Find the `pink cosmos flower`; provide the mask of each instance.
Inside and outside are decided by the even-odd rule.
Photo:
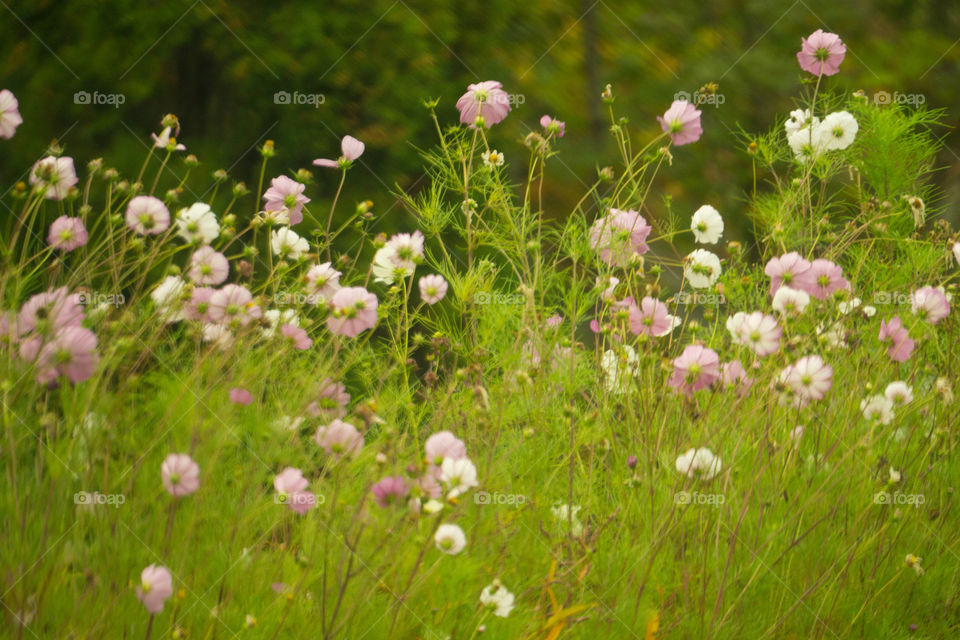
[[[378,301],[376,295],[361,287],[347,287],[338,290],[333,296],[330,302],[332,309],[326,321],[328,329],[333,333],[353,338],[362,332],[376,326]]]
[[[418,230],[412,233],[401,233],[393,235],[385,246],[391,250],[391,255],[390,260],[400,269],[412,272],[415,268],[424,258],[424,243],[425,239],[422,233]]]
[[[170,225],[170,215],[168,209],[161,200],[152,196],[142,195],[131,198],[126,211],[126,220],[128,227],[140,235],[157,235],[167,230]]]
[[[384,509],[406,497],[409,493],[409,487],[405,479],[401,476],[386,476],[372,486],[371,491],[378,505]]]
[[[253,402],[253,396],[246,388],[231,388],[229,395],[230,401],[238,405],[247,406]]]
[[[548,317],[545,322],[545,326],[548,328],[555,328],[560,326],[563,322],[563,318],[560,314],[555,314],[555,315]]]
[[[78,181],[74,166],[73,159],[69,157],[63,157],[47,156],[34,164],[29,177],[29,183],[43,191],[45,198],[50,199],[61,200],[65,198],[70,190]]]
[[[850,288],[850,284],[843,276],[843,269],[831,261],[823,259],[817,259],[812,262],[809,270],[796,279],[796,286],[811,296],[821,300],[826,299],[829,295],[838,290]]]
[[[17,319],[17,329],[21,337],[34,331],[46,335],[51,335],[68,326],[80,326],[85,317],[80,294],[70,294],[66,287],[61,287],[54,290],[37,294],[28,299],[19,312]]]
[[[720,383],[725,388],[736,387],[741,397],[746,395],[753,384],[753,380],[748,376],[747,372],[739,360],[735,360],[721,364]]]
[[[229,264],[227,258],[221,253],[208,246],[202,246],[191,255],[188,272],[188,276],[193,282],[203,285],[219,285],[227,279],[229,272]]]
[[[165,602],[173,593],[172,575],[166,567],[152,564],[143,569],[141,576],[141,583],[136,589],[137,598],[142,602],[149,613],[154,614],[160,613],[163,609]]]
[[[343,417],[346,413],[346,408],[350,401],[351,395],[347,393],[344,385],[327,377],[321,382],[317,400],[308,405],[307,410],[313,417],[326,421]]]
[[[50,227],[47,241],[51,248],[60,250],[65,252],[69,252],[86,244],[88,240],[88,233],[81,218],[76,217],[60,216],[52,223]]]
[[[640,214],[634,210],[623,211],[612,207],[606,216],[597,219],[591,229],[591,246],[600,253],[601,259],[609,265],[623,267],[628,265],[633,255],[646,253],[649,249],[645,241],[650,233],[652,228]]]
[[[948,301],[944,292],[939,289],[929,286],[925,286],[911,292],[910,299],[912,311],[919,318],[932,324],[936,324],[948,315],[950,310],[950,306]]]
[[[353,161],[359,158],[364,151],[365,147],[364,143],[351,136],[347,135],[342,140],[341,144],[342,156],[337,160],[325,159],[317,159],[313,160],[313,165],[330,168],[341,168],[345,169],[349,168]]]
[[[565,122],[559,121],[548,115],[544,115],[540,120],[540,123],[546,134],[555,134],[559,137],[563,137],[565,132]]]
[[[36,379],[42,384],[49,384],[62,375],[75,384],[91,378],[100,359],[96,351],[97,339],[94,333],[86,328],[75,326],[69,326],[58,331],[53,340],[44,345],[40,351],[37,364],[38,368]]]
[[[511,109],[509,94],[502,89],[502,83],[495,81],[485,81],[480,83],[470,84],[465,94],[457,101],[456,106],[460,113],[460,122],[468,125],[472,128],[478,124],[489,127],[503,121]]]
[[[666,334],[674,327],[671,319],[670,319],[666,303],[660,301],[647,295],[641,301],[639,306],[631,306],[629,313],[629,322],[631,331],[636,335],[659,336]]]
[[[811,268],[811,263],[805,259],[797,252],[790,252],[782,256],[772,258],[765,267],[765,272],[771,279],[771,285],[770,292],[771,296],[775,294],[781,285],[786,285],[797,289],[801,288],[798,283]]]
[[[427,304],[432,305],[441,301],[445,296],[448,290],[448,283],[441,275],[433,274],[419,278],[419,286],[422,300]]]
[[[286,209],[289,213],[289,225],[299,224],[303,219],[302,209],[304,205],[310,202],[310,198],[304,195],[305,185],[286,176],[282,175],[271,180],[271,185],[262,197],[266,201],[264,206],[266,210],[278,211]]]
[[[307,283],[307,289],[310,295],[309,301],[314,304],[324,304],[330,300],[335,292],[340,288],[339,279],[342,274],[332,267],[332,263],[327,262],[325,263],[313,265],[307,272],[305,276]]]
[[[895,316],[888,322],[882,319],[878,339],[882,342],[891,342],[890,347],[888,349],[888,354],[890,358],[897,362],[906,362],[911,356],[916,343],[909,336],[908,330],[903,327],[899,316]]]
[[[449,431],[444,430],[431,435],[425,442],[425,458],[429,468],[429,474],[434,477],[440,477],[442,461],[448,458],[456,460],[466,458],[466,447],[463,441],[457,438]]]
[[[360,451],[364,443],[363,437],[352,424],[335,419],[328,425],[319,427],[313,440],[326,451],[327,455],[338,458],[342,456],[355,457]]]
[[[13,137],[16,129],[23,121],[18,109],[18,102],[13,93],[6,89],[0,90],[0,138],[9,139]]]
[[[695,142],[702,136],[701,117],[701,112],[690,102],[683,100],[675,100],[670,107],[663,115],[657,117],[663,131],[667,133],[676,147]]]
[[[312,346],[312,342],[305,330],[295,325],[289,324],[285,324],[280,327],[281,334],[291,342],[295,349],[300,350],[307,350]]]
[[[751,348],[757,355],[762,357],[774,353],[779,349],[782,331],[775,318],[760,311],[756,311],[743,317],[739,327],[739,336],[741,343]]]
[[[689,397],[696,391],[711,385],[719,376],[719,357],[713,350],[699,345],[688,345],[679,357],[673,360],[674,370],[669,384]]]
[[[183,309],[183,316],[187,319],[194,320],[209,321],[210,319],[208,314],[210,302],[216,289],[209,287],[194,287],[191,292],[191,298],[186,304]]]
[[[314,505],[315,501],[313,494],[305,490],[309,483],[300,470],[292,467],[288,467],[275,477],[274,486],[278,494],[277,501],[283,504],[287,504],[290,509],[302,515]]]
[[[199,488],[199,466],[188,454],[169,454],[162,464],[161,469],[162,482],[167,492],[176,497],[192,494]]]
[[[248,289],[242,286],[234,284],[228,284],[213,293],[210,299],[207,314],[212,322],[225,325],[235,323],[245,327],[252,320],[256,320],[262,316],[262,310],[253,302],[252,295]]]
[[[811,355],[802,358],[793,365],[788,367],[782,376],[801,401],[818,400],[822,399],[832,386],[833,370],[819,356]]]
[[[838,35],[818,29],[807,38],[802,39],[801,49],[797,54],[797,59],[802,69],[814,75],[835,75],[839,70],[839,65],[843,60],[847,49]]]

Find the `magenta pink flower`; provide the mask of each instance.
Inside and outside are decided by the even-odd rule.
[[[888,349],[888,354],[890,358],[897,362],[906,362],[911,356],[916,343],[909,336],[908,330],[903,327],[899,316],[895,316],[888,322],[882,319],[878,339],[882,342],[891,342],[890,347]]]
[[[635,254],[644,254],[650,249],[645,242],[652,229],[638,212],[634,210],[623,211],[612,207],[606,216],[597,219],[591,229],[591,246],[600,253],[601,259],[609,265],[623,267],[627,265]]]
[[[202,246],[191,255],[188,272],[188,276],[193,282],[203,285],[219,285],[227,279],[229,272],[229,264],[227,258],[221,253],[208,246]]]
[[[843,269],[831,261],[823,259],[817,259],[812,262],[809,270],[796,279],[796,286],[811,296],[821,300],[825,299],[834,292],[843,289],[850,289],[850,284],[843,276]]]
[[[280,329],[282,335],[291,342],[295,349],[300,350],[307,350],[312,346],[312,342],[305,330],[295,325],[289,324],[283,324]]]
[[[344,385],[327,377],[321,382],[317,400],[308,405],[307,410],[313,417],[326,421],[343,417],[346,413],[346,408],[350,401],[351,395],[347,393]]]
[[[825,364],[821,357],[811,354],[800,359],[793,365],[789,367],[780,375],[792,389],[803,405],[810,400],[821,400],[832,386],[833,368]]]
[[[43,384],[48,384],[54,381],[60,376],[64,376],[74,383],[79,383],[91,377],[99,361],[99,356],[97,352],[97,338],[93,332],[85,328],[77,326],[69,326],[58,331],[53,340],[45,344],[39,353],[37,365],[38,366],[37,381]]]
[[[17,330],[21,336],[34,332],[46,335],[51,335],[68,326],[80,326],[85,316],[81,302],[81,294],[70,294],[67,288],[61,287],[54,290],[37,294],[31,297],[22,307],[17,318]]]
[[[191,298],[184,307],[183,314],[186,319],[195,320],[210,321],[208,313],[211,300],[216,289],[209,287],[194,287],[191,292]]]
[[[364,151],[365,147],[364,143],[351,136],[347,135],[342,140],[341,145],[342,155],[338,160],[324,159],[326,158],[313,160],[313,165],[329,168],[341,168],[346,169],[350,167],[353,161],[359,158]]]
[[[719,358],[716,352],[700,345],[688,345],[680,356],[673,360],[674,370],[669,384],[688,396],[692,396],[693,392],[705,388],[718,379],[719,375]]]
[[[409,486],[406,480],[401,476],[386,476],[372,486],[371,491],[378,505],[384,509],[406,497],[409,493]]]
[[[154,614],[160,613],[163,609],[165,602],[173,593],[172,575],[166,567],[152,564],[143,569],[141,576],[141,583],[136,589],[137,598],[142,602],[149,613]]]
[[[333,333],[353,338],[362,332],[376,326],[378,302],[376,295],[361,287],[345,287],[334,293],[330,302],[331,312],[326,321],[328,329]]]
[[[934,287],[926,286],[913,291],[910,296],[911,307],[914,314],[921,319],[932,324],[936,324],[941,320],[948,316],[951,308],[944,292]]]
[[[540,123],[547,135],[554,134],[558,137],[563,137],[565,132],[565,122],[559,121],[548,115],[545,115],[540,119]]]
[[[679,146],[695,142],[702,136],[701,117],[701,112],[690,102],[683,100],[675,100],[670,107],[663,115],[657,117],[663,131],[667,133],[675,146]]]
[[[282,175],[271,180],[271,185],[262,197],[265,201],[265,209],[273,211],[287,210],[289,214],[289,225],[299,224],[303,219],[302,209],[304,205],[310,202],[310,198],[304,195],[305,185],[286,176]]]
[[[753,350],[757,355],[762,357],[774,353],[779,349],[782,331],[775,318],[760,311],[756,311],[743,317],[738,330],[740,342]]]
[[[433,274],[424,276],[419,279],[419,286],[422,300],[427,304],[432,305],[442,300],[445,296],[448,290],[448,283],[441,275]]]
[[[199,488],[199,466],[188,454],[171,454],[163,462],[161,468],[162,481],[167,492],[176,497],[192,494]]]
[[[208,317],[213,323],[226,325],[231,324],[238,324],[245,327],[251,320],[256,320],[262,316],[262,310],[253,302],[252,295],[249,290],[242,286],[233,284],[229,284],[216,291],[211,296],[207,312]]]
[[[338,458],[342,456],[355,457],[360,451],[364,443],[363,437],[353,425],[335,418],[329,425],[319,427],[313,440],[324,449],[328,455]]]
[[[807,38],[802,39],[801,49],[797,54],[797,59],[802,69],[814,75],[835,75],[839,70],[839,65],[843,60],[847,49],[838,35],[818,29]]]
[[[132,198],[128,204],[126,212],[126,221],[129,228],[140,235],[157,235],[167,230],[170,225],[170,215],[168,209],[161,200],[152,196],[142,195]]]
[[[9,139],[13,137],[16,129],[23,121],[18,109],[18,102],[13,93],[6,89],[0,90],[0,138]]]
[[[472,128],[478,125],[489,127],[504,120],[511,109],[509,94],[502,89],[502,83],[495,81],[486,81],[469,85],[466,93],[457,100],[456,106],[460,113],[460,122],[468,125]]]
[[[229,395],[230,402],[244,406],[251,404],[253,401],[253,396],[246,388],[231,388]]]
[[[765,272],[771,279],[771,285],[770,292],[771,296],[775,294],[781,285],[785,285],[799,289],[798,281],[804,277],[811,267],[811,263],[805,259],[797,252],[791,252],[782,256],[772,258],[765,267]]]
[[[747,372],[739,360],[735,360],[721,364],[720,383],[725,388],[736,387],[740,396],[746,395],[753,384],[753,380],[748,376]]]
[[[52,223],[50,227],[47,241],[51,248],[60,250],[65,252],[69,252],[86,244],[88,240],[88,233],[81,218],[76,217],[60,216]]]
[[[674,327],[668,312],[667,304],[649,296],[645,296],[639,306],[631,306],[629,312],[630,329],[636,335],[661,336],[668,332]]]
[[[72,158],[66,157],[47,156],[34,164],[29,177],[29,183],[43,192],[46,199],[62,200],[68,195],[70,188],[77,184],[78,180]]]

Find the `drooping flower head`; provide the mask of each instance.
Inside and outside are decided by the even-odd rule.
[[[192,494],[199,488],[199,466],[188,454],[169,454],[161,466],[161,475],[163,484],[168,493],[176,497]]]
[[[835,75],[839,70],[839,65],[843,60],[847,49],[837,34],[825,32],[821,29],[818,29],[809,36],[802,39],[801,49],[797,54],[797,59],[802,69],[814,75]]]
[[[364,151],[365,147],[364,143],[347,134],[342,140],[341,145],[342,155],[336,160],[322,158],[313,160],[313,165],[329,168],[337,168],[348,169],[356,159],[360,157]]]
[[[363,332],[376,326],[378,301],[376,295],[361,287],[346,287],[338,290],[330,300],[331,312],[326,321],[328,329],[333,333],[353,338]]]
[[[157,235],[167,230],[170,225],[170,214],[165,204],[157,198],[147,195],[142,195],[131,198],[126,211],[126,221],[129,228],[140,235]]]
[[[627,266],[635,255],[642,255],[649,250],[646,240],[650,233],[652,228],[640,214],[634,210],[625,211],[611,208],[608,214],[596,220],[591,229],[591,246],[599,253],[602,260],[609,265],[622,267]]]
[[[691,397],[694,392],[709,386],[719,377],[719,358],[716,352],[701,345],[688,345],[678,358],[673,360],[674,371],[669,382],[670,386]]]
[[[51,248],[67,252],[72,251],[86,244],[89,238],[88,233],[81,218],[76,217],[60,216],[51,224],[47,240]]]
[[[43,192],[46,199],[62,200],[66,197],[71,187],[77,184],[78,180],[74,166],[73,158],[63,157],[47,156],[34,164],[29,177],[29,183]]]
[[[565,133],[565,122],[560,121],[548,115],[543,115],[540,120],[540,123],[543,128],[545,133],[549,135],[555,134],[558,137],[563,137]]]
[[[701,125],[701,112],[690,102],[683,100],[675,100],[667,111],[661,116],[657,117],[663,131],[667,133],[675,146],[679,146],[695,142],[701,137],[703,131]]]
[[[891,342],[888,350],[888,354],[891,359],[897,362],[906,362],[911,356],[916,343],[909,336],[908,330],[903,327],[899,316],[894,316],[888,321],[882,319],[878,339],[882,342]]]
[[[165,602],[173,593],[172,575],[166,567],[152,564],[142,570],[140,584],[136,589],[137,596],[149,613],[154,614],[160,613],[163,609]]]
[[[467,92],[457,100],[456,106],[460,113],[460,122],[473,128],[478,125],[488,127],[495,125],[505,119],[511,108],[509,94],[502,89],[502,83],[495,81],[486,81],[468,85]]]
[[[304,195],[305,185],[286,176],[282,175],[271,180],[271,185],[261,198],[265,201],[264,207],[268,210],[279,211],[285,209],[289,212],[289,225],[299,224],[303,219],[302,209],[304,205],[310,202],[310,198]]]
[[[719,382],[724,388],[736,387],[740,396],[746,395],[753,384],[753,380],[748,376],[747,372],[739,360],[721,363],[721,372]]]

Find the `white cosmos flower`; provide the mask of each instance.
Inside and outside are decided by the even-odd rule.
[[[896,381],[889,384],[884,391],[884,396],[896,404],[906,404],[912,402],[913,398],[912,387],[901,381]]]
[[[858,131],[858,124],[853,115],[846,111],[841,111],[828,114],[819,125],[820,134],[826,150],[842,150],[847,148],[853,143]]]
[[[455,555],[461,552],[465,547],[467,542],[466,537],[463,531],[459,526],[451,524],[442,524],[438,527],[434,537],[435,543],[438,549],[444,553],[451,555]]]
[[[685,475],[689,478],[699,478],[703,480],[709,480],[716,476],[720,471],[722,467],[722,462],[720,458],[714,455],[710,449],[706,448],[691,448],[677,458],[676,463],[676,468],[678,472]]]
[[[479,599],[481,604],[486,607],[492,608],[495,616],[506,618],[510,613],[514,607],[515,596],[509,591],[496,579],[494,582],[483,589]]]
[[[862,413],[867,420],[876,421],[883,425],[888,425],[893,420],[894,416],[893,410],[894,406],[893,400],[881,395],[875,395],[863,400],[860,405]]]
[[[571,532],[574,537],[580,537],[583,533],[583,525],[578,519],[577,515],[582,506],[576,505],[571,508],[568,504],[562,504],[557,506],[552,507],[551,511],[555,519],[563,525],[571,524]]]
[[[667,314],[666,319],[669,324],[668,328],[667,328],[662,331],[657,333],[653,333],[653,337],[661,337],[670,334],[674,329],[682,324],[682,319],[678,316]]]
[[[373,266],[374,281],[391,285],[400,278],[408,277],[414,273],[414,269],[404,268],[397,265],[396,258],[396,247],[388,245],[378,250],[374,257]]]
[[[271,232],[271,250],[275,255],[284,259],[298,260],[309,251],[309,244],[307,240],[301,237],[289,227],[282,227]]]
[[[807,292],[784,285],[781,285],[775,294],[772,303],[773,309],[784,316],[798,315],[802,314],[804,310],[810,302],[810,297]]]
[[[181,209],[176,216],[177,235],[189,243],[198,242],[202,244],[209,244],[219,236],[220,230],[216,215],[212,211],[210,206],[204,203],[198,202],[187,208]]]
[[[842,314],[846,315],[861,306],[861,299],[857,297],[854,297],[849,300],[840,301],[838,304],[838,309]]]
[[[227,350],[234,344],[234,336],[231,330],[223,324],[209,323],[204,325],[203,329],[202,338],[204,342],[209,342],[215,347],[223,351]]]
[[[747,315],[746,313],[741,311],[742,312],[737,312],[728,318],[725,324],[734,344],[744,344],[741,335],[741,328]]]
[[[806,162],[812,159],[818,158],[826,149],[826,141],[824,140],[823,131],[819,125],[815,125],[812,129],[808,126],[802,128],[787,135],[788,143],[794,153],[796,158],[802,162]]]
[[[601,367],[603,371],[607,390],[612,393],[619,394],[624,393],[624,384],[630,384],[629,380],[637,375],[639,364],[639,359],[635,351],[632,347],[626,345],[622,346],[622,355],[613,350],[607,350],[604,354],[601,361]]]
[[[721,215],[712,205],[703,205],[694,213],[691,223],[691,229],[697,241],[706,244],[716,244],[720,239],[724,230],[724,223]]]
[[[810,120],[810,110],[808,109],[804,110],[798,109],[790,112],[789,117],[784,124],[785,130],[788,136],[808,125],[808,121]],[[814,127],[820,123],[819,118],[815,117],[813,119]]]
[[[187,285],[186,281],[177,276],[167,276],[150,294],[151,298],[163,317],[166,323],[172,323],[182,320],[183,316],[180,307]]]
[[[483,161],[486,166],[491,168],[501,166],[504,164],[504,155],[496,150],[490,150],[482,153],[481,156]]]
[[[465,493],[478,485],[477,476],[477,471],[473,463],[467,458],[454,459],[449,457],[444,459],[441,465],[441,472],[440,477],[441,481],[449,486],[447,498],[455,498]]]
[[[893,484],[899,483],[902,479],[902,473],[891,466],[889,470],[889,481]]]
[[[709,251],[702,249],[697,249],[687,256],[685,260],[684,274],[691,287],[699,289],[706,288],[715,284],[722,272],[720,260],[716,255]]]
[[[960,264],[960,242],[958,242],[953,244],[952,251],[953,255],[959,266]]]

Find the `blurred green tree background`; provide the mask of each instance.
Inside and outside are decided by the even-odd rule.
[[[349,133],[365,141],[368,149],[349,179],[344,202],[372,199],[375,213],[388,219],[402,214],[389,192],[395,185],[410,190],[423,183],[416,148],[433,144],[437,137],[421,100],[438,97],[442,125],[458,121],[454,103],[468,83],[495,78],[522,101],[491,136],[521,178],[526,156],[521,140],[546,112],[568,123],[559,158],[550,161],[545,197],[549,215],[564,215],[595,177],[597,166],[616,164],[607,113],[598,96],[606,83],[613,84],[617,112],[651,134],[658,131],[655,119],[681,90],[691,93],[706,82],[719,82],[722,104],[704,106],[704,139],[676,151],[673,167],[659,177],[660,190],[671,197],[676,213],[688,214],[705,201],[714,204],[735,226],[751,184],[751,162],[735,132],[765,130],[791,109],[805,79],[794,58],[802,37],[819,28],[839,33],[849,48],[840,74],[828,80],[831,88],[920,97],[928,107],[948,107],[947,127],[933,133],[946,139],[936,179],[949,195],[929,208],[953,218],[960,195],[960,140],[954,132],[960,59],[960,4],[953,0],[874,0],[814,1],[726,0],[668,3],[631,0],[486,0],[477,3],[442,0],[385,0],[264,3],[248,0],[91,1],[11,0],[0,2],[1,86],[16,93],[24,120],[14,139],[1,145],[0,180],[9,189],[56,137],[84,174],[87,160],[100,156],[129,175],[137,170],[164,113],[177,113],[183,126],[179,141],[199,157],[202,182],[217,168],[255,189],[259,144],[275,139],[278,153],[269,173],[306,167],[314,170],[313,197],[333,196],[338,172],[310,167],[312,158],[339,156],[339,137]],[[123,95],[123,105],[81,103],[76,92]],[[170,182],[183,173],[182,155],[171,164]],[[649,202],[654,219],[664,208],[663,200]],[[290,103],[277,103],[276,93],[288,92]]]

